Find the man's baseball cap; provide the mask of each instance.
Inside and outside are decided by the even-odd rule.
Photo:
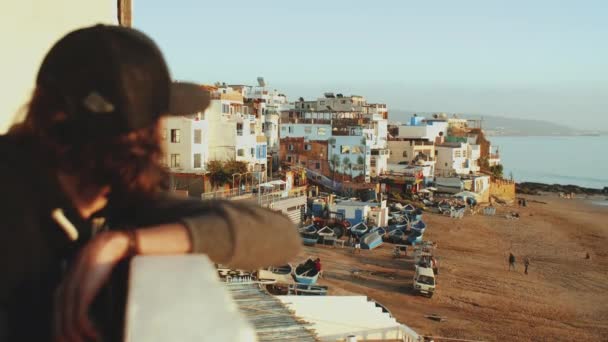
[[[91,139],[116,136],[153,125],[164,115],[187,115],[203,111],[210,104],[210,93],[199,85],[185,82],[172,82],[169,71],[160,49],[148,36],[138,30],[117,26],[98,25],[71,32],[57,42],[46,55],[37,76],[37,86],[47,92],[61,99],[66,118],[57,125],[58,134],[70,140],[79,139]]]

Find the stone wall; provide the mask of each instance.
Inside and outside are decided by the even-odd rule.
[[[515,187],[515,182],[509,180],[497,179],[492,179],[490,182],[490,197],[495,197],[501,200],[508,202],[514,202],[516,194]]]

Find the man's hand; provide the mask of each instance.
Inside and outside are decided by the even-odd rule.
[[[58,289],[55,297],[54,328],[55,342],[77,342],[97,339],[98,335],[88,316],[88,309],[100,289],[107,281],[115,265],[121,260],[127,256],[129,245],[129,236],[122,232],[105,232],[98,235],[82,249],[72,268]]]

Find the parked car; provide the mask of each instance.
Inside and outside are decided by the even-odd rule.
[[[421,294],[426,295],[430,298],[432,297],[435,291],[436,287],[435,276],[432,268],[428,267],[424,267],[416,266],[416,269],[413,281],[414,291]]]

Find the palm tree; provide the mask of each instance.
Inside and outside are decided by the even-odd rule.
[[[336,170],[340,165],[340,160],[339,156],[334,154],[331,158],[330,161],[331,166],[332,164],[332,180],[335,181],[335,174]]]
[[[343,161],[343,167],[345,171],[345,174],[347,169],[351,171],[350,172],[351,179],[352,181],[352,163],[350,159],[351,158],[345,157]]]
[[[363,155],[359,155],[357,158],[357,165],[362,167],[363,171],[363,176],[365,180],[365,159]]]

